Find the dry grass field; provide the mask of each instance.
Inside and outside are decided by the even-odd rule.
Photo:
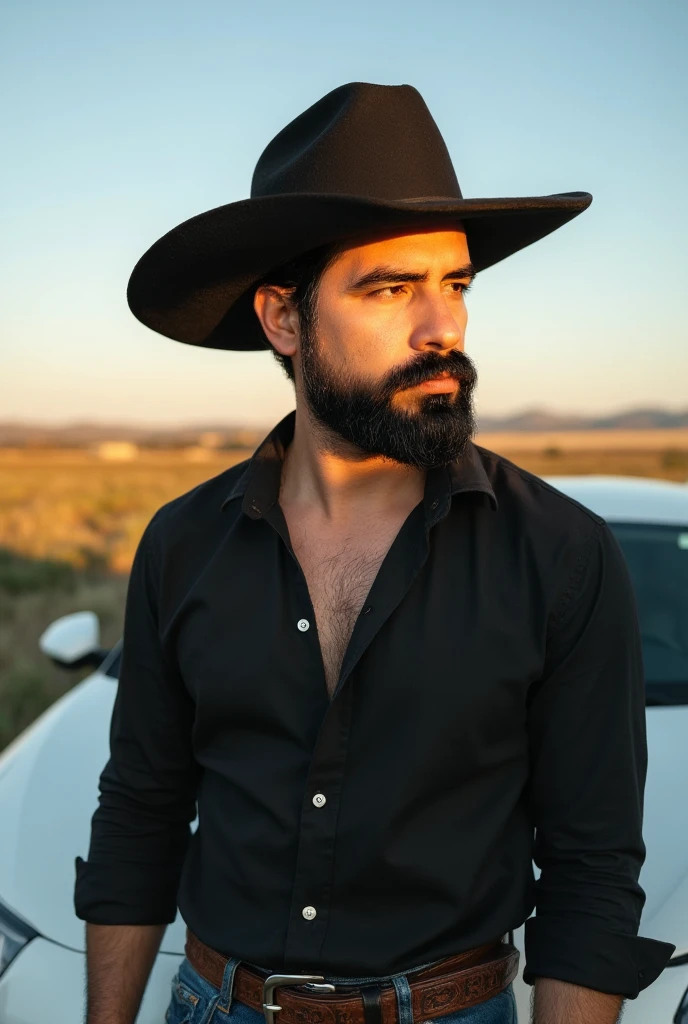
[[[106,461],[89,451],[33,449],[0,449],[0,749],[85,673],[68,674],[55,668],[37,651],[37,637],[54,618],[76,610],[92,609],[100,616],[105,646],[114,643],[121,630],[127,575],[138,540],[151,515],[164,503],[249,455],[248,450],[142,450],[130,461]],[[483,434],[475,440],[539,475],[596,473],[659,477],[682,482],[688,481],[688,430],[646,431],[621,431],[538,434]]]
[[[153,513],[164,503],[246,456],[248,452],[142,452],[134,462],[103,461],[89,452],[62,450],[0,450],[0,749],[89,670],[70,673],[54,667],[37,649],[37,640],[44,628],[58,616],[85,609],[96,611],[101,621],[103,645],[111,646],[121,633],[128,572],[140,535]]]
[[[605,431],[578,431],[539,433],[486,433],[478,436],[475,441],[489,449],[504,455],[517,464],[540,476],[557,475],[605,474],[661,478],[678,482],[688,482],[688,429],[639,431],[629,430]]]

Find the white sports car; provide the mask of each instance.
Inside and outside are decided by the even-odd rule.
[[[53,622],[40,639],[42,649],[62,665],[93,663],[98,669],[59,699],[0,754],[0,1020],[5,1024],[80,1024],[84,1016],[85,964],[85,924],[74,915],[73,900],[76,855],[87,856],[91,817],[97,805],[99,775],[107,759],[110,720],[117,684],[119,649],[100,651],[97,618],[89,611]],[[676,944],[675,956],[657,981],[626,1005],[623,1024],[688,1024],[688,817],[680,795],[688,774],[688,486],[632,477],[549,477],[549,482],[604,517],[613,529],[625,552],[634,584],[642,628],[647,687],[649,765],[646,790],[644,833],[648,851],[640,880],[647,894],[640,933]],[[171,981],[184,951],[185,925],[180,914],[165,932],[138,1018],[139,1024],[160,1024],[169,1001]],[[521,1023],[529,1021],[530,988],[519,978],[514,984]],[[522,928],[517,931],[514,939],[522,950]]]

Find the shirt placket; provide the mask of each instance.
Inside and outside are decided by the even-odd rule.
[[[329,916],[336,830],[351,719],[352,693],[349,689],[335,702],[329,702],[319,729],[310,763],[300,814],[297,856],[282,970],[304,973],[317,963],[327,927]],[[275,503],[264,513],[264,518],[280,536],[294,561],[297,571],[297,597],[300,613],[294,625],[302,636],[302,642],[312,647],[313,658],[319,667],[321,691],[326,694],[326,678],[314,612],[304,573],[293,551],[285,518],[279,505]]]
[[[429,528],[446,512],[449,502],[448,492],[441,497],[426,489],[425,501],[414,509],[396,537],[382,564],[351,636],[335,691],[321,723],[310,764],[301,806],[296,863],[285,946],[283,969],[290,972],[305,972],[317,969],[330,920],[334,878],[334,862],[338,820],[352,718],[355,668],[378,632],[408,591],[427,558]],[[307,612],[294,624],[303,634],[304,642],[316,645],[323,687],[327,686],[312,606],[307,596]],[[264,516],[282,538],[296,562],[284,517],[278,505],[274,505]],[[301,593],[309,594],[305,577],[299,565]]]

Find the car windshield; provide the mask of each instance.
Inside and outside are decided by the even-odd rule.
[[[646,701],[648,705],[663,704],[688,704],[688,527],[679,527],[609,522],[610,527],[620,542],[632,577],[640,621],[646,682]]]

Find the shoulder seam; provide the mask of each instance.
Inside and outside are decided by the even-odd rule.
[[[569,607],[580,585],[582,579],[590,564],[592,553],[595,543],[607,526],[605,522],[594,522],[590,532],[582,543],[565,587],[558,601],[556,606],[550,614],[547,635],[548,641],[552,638],[560,626]]]
[[[564,500],[568,503],[586,514],[597,525],[603,524],[605,520],[590,509],[573,498],[558,489],[536,474],[522,468],[504,456],[478,445],[474,446],[493,463],[498,463],[505,468],[525,481],[536,485],[556,497]]]

